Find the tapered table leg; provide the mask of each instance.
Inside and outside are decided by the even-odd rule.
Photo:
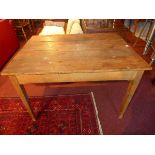
[[[32,118],[33,121],[36,121],[35,115],[34,114],[29,103],[29,99],[28,98],[25,90],[23,85],[20,85],[16,77],[14,76],[9,76],[10,79],[13,85],[21,99],[25,106],[27,110]]]
[[[126,111],[129,104],[133,96],[140,81],[142,77],[144,71],[137,71],[136,75],[135,73],[134,79],[130,81],[128,86],[127,91],[124,97],[121,108],[119,113],[119,117],[118,117],[119,119],[123,118],[123,116],[125,112]]]

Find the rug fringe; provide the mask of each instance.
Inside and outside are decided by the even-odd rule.
[[[95,93],[91,92],[91,97],[92,95],[93,102],[95,109],[97,120],[99,128],[99,131],[101,135],[103,135],[103,131],[101,125],[98,115],[98,112],[95,99],[94,94]]]

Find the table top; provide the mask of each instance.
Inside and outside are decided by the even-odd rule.
[[[25,44],[23,48],[19,50],[6,66],[3,70],[1,74],[4,75],[19,75],[24,74],[28,75],[35,74],[46,74],[63,73],[61,74],[70,73],[102,72],[109,71],[145,70],[149,70],[152,68],[129,46],[128,46],[126,42],[116,33],[99,33],[95,34],[84,34],[62,35],[40,36],[32,36],[30,40]]]

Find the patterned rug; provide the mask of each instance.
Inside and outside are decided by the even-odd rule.
[[[95,135],[102,134],[102,130],[100,126],[99,120],[97,116],[97,110],[94,99],[92,93],[88,94],[68,95],[53,96],[35,97],[30,97],[30,101],[34,112],[37,117],[37,121],[33,123],[22,102],[19,98],[0,98],[0,134],[7,135]]]

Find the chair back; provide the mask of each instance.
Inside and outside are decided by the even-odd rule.
[[[30,24],[30,20],[28,19],[14,19],[13,21],[13,25],[16,26],[22,26],[29,25]]]

